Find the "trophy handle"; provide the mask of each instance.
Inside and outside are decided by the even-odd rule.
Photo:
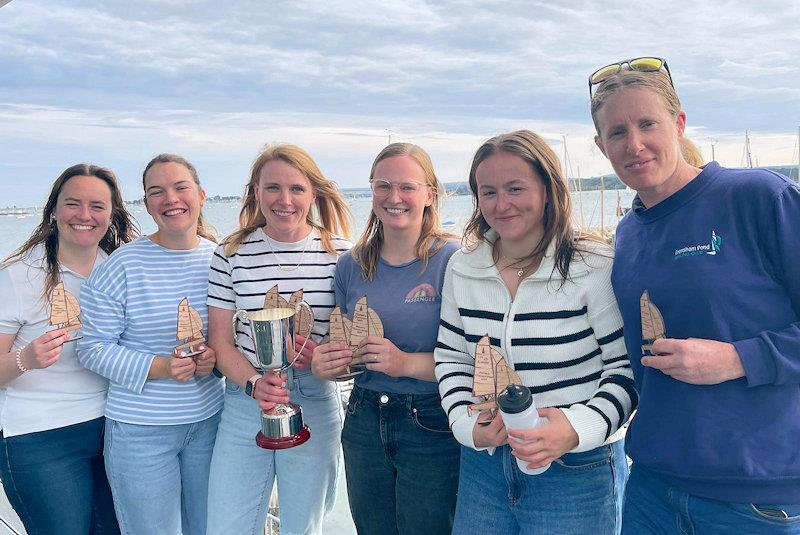
[[[236,341],[237,338],[236,333],[236,329],[238,321],[249,321],[249,316],[247,310],[236,310],[236,311],[232,319],[232,328],[234,341],[234,345],[238,350],[243,351],[243,348],[240,347]]]
[[[309,313],[312,320],[312,324],[311,329],[313,330],[315,323],[314,315],[313,310],[308,303],[304,301],[301,301],[295,305],[296,309],[296,314],[300,308],[305,307]],[[305,340],[302,345],[300,350],[295,352],[295,356],[291,363],[287,364],[286,366],[282,367],[281,371],[287,369],[293,365],[297,360],[300,356],[306,345],[308,341],[311,337],[311,332],[309,332],[309,336]]]

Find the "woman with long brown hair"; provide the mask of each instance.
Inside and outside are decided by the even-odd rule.
[[[569,189],[556,155],[541,137],[525,129],[493,137],[480,146],[473,159],[469,179],[475,209],[464,233],[469,246],[452,257],[444,283],[441,322],[435,354],[439,391],[454,434],[463,447],[454,534],[474,533],[474,526],[489,520],[493,531],[510,534],[526,533],[615,534],[619,529],[621,500],[627,468],[621,442],[615,432],[627,421],[637,401],[622,335],[622,322],[610,284],[612,251],[606,244],[573,228]],[[530,389],[539,415],[548,421],[542,427],[509,431],[500,415],[470,405],[486,401],[472,393],[475,377],[494,371],[477,369],[476,346],[485,337],[504,364]],[[526,470],[545,469],[536,475],[529,475],[518,467],[519,459]],[[501,393],[507,384],[500,383],[491,394]]]
[[[352,318],[358,300],[366,294],[369,307],[379,314],[385,333],[365,337],[354,351],[338,341],[316,347],[312,364],[315,375],[329,380],[345,373],[349,363],[365,363],[367,371],[355,378],[355,387],[350,396],[342,437],[350,509],[358,532],[365,534],[449,534],[452,525],[458,469],[458,446],[448,427],[446,415],[441,409],[433,368],[433,358],[445,265],[459,245],[440,226],[439,201],[442,190],[427,152],[415,144],[397,143],[386,146],[374,160],[369,179],[373,194],[372,208],[366,228],[353,250],[343,255],[337,263],[335,278],[336,305]]]
[[[68,299],[76,299],[83,281],[113,251],[136,236],[137,230],[123,203],[116,177],[111,170],[91,164],[77,164],[66,169],[54,182],[43,210],[41,222],[24,244],[1,263],[0,270],[0,287],[3,298],[0,308],[0,382],[6,393],[0,424],[0,474],[7,497],[30,535],[56,533],[75,535],[119,533],[103,462],[103,435],[107,380],[87,370],[77,362],[74,339],[79,318],[73,314],[65,327],[51,326],[51,310]]]
[[[273,484],[277,480],[282,533],[321,533],[323,516],[334,506],[340,458],[341,404],[336,386],[313,376],[309,368],[313,349],[328,330],[328,319],[333,308],[333,276],[337,256],[349,249],[350,211],[334,183],[326,178],[310,155],[298,146],[284,144],[265,147],[254,160],[244,195],[238,229],[217,248],[211,266],[208,292],[210,344],[218,351],[218,367],[226,376],[225,403],[212,460],[209,499],[209,535],[262,534]],[[236,310],[256,311],[264,307],[266,293],[275,285],[284,299],[300,289],[313,312],[314,328],[294,366],[280,377],[263,369],[257,359],[245,323],[234,332],[231,325]],[[311,428],[311,438],[299,446],[279,451],[259,448],[254,439],[261,427],[259,407],[265,410],[290,400],[300,405],[305,423]]]

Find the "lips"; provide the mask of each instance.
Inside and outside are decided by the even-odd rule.
[[[296,211],[278,210],[273,209],[271,212],[280,217],[290,217],[296,214]]]
[[[70,227],[75,230],[78,231],[89,231],[94,230],[97,226],[78,224],[71,224]]]
[[[651,158],[651,159],[637,161],[626,164],[625,167],[627,169],[636,170],[644,168],[646,165],[655,160]]]
[[[387,207],[383,207],[384,210],[388,213],[392,215],[400,215],[408,212],[410,210],[407,208]]]
[[[187,210],[185,209],[179,208],[181,209],[173,209],[163,212],[163,215],[169,217],[183,214],[187,212]]]

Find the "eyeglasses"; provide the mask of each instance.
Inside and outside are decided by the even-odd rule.
[[[380,179],[373,179],[369,184],[375,198],[383,198],[389,196],[393,188],[397,188],[400,195],[403,196],[411,196],[416,193],[422,188],[429,185],[416,182],[410,182],[392,183],[386,180]]]
[[[665,59],[656,57],[641,57],[621,61],[607,65],[598,69],[589,76],[589,85],[590,99],[592,96],[592,86],[600,84],[626,68],[630,70],[642,72],[655,72],[659,71],[663,68],[667,75],[670,83],[674,87],[672,77]]]

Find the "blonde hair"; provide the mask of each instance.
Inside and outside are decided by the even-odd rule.
[[[379,162],[397,156],[409,156],[422,168],[426,184],[432,192],[433,199],[431,205],[424,208],[422,226],[415,248],[415,256],[423,261],[422,270],[426,268],[428,260],[442,248],[447,241],[455,239],[454,235],[442,229],[440,221],[440,198],[444,190],[436,175],[430,157],[424,149],[412,143],[394,143],[385,147],[377,156],[372,165],[369,178],[370,182],[374,179],[375,170]],[[373,280],[384,238],[383,225],[373,211],[371,211],[363,233],[354,247],[352,255],[359,265],[364,278],[369,281]]]
[[[194,182],[200,191],[201,187],[198,173],[193,164],[181,156],[169,153],[163,153],[156,156],[149,161],[144,170],[142,176],[142,182],[145,193],[146,200],[146,175],[151,168],[158,164],[173,163],[183,166],[188,170]],[[213,226],[206,222],[201,208],[198,218],[196,233],[199,236],[216,243],[217,241],[216,232]]]
[[[239,218],[239,228],[223,240],[226,255],[231,255],[241,244],[245,238],[258,228],[266,226],[266,219],[258,205],[257,190],[261,170],[266,163],[275,160],[281,161],[295,168],[309,180],[313,193],[316,197],[315,203],[318,214],[318,221],[314,219],[313,211],[309,210],[306,222],[320,233],[323,248],[332,255],[338,255],[332,241],[334,236],[350,238],[350,223],[352,219],[351,211],[337,188],[335,183],[325,177],[311,156],[300,147],[291,144],[267,145],[257,156],[252,164],[250,180],[245,187]]]
[[[591,114],[598,135],[602,137],[597,115],[602,107],[611,96],[628,87],[640,88],[651,91],[660,97],[664,103],[667,112],[675,119],[682,110],[681,103],[667,73],[663,71],[651,72],[644,72],[629,70],[621,70],[600,84],[594,92],[591,102]],[[679,138],[680,152],[685,162],[696,167],[701,167],[704,163],[701,153],[695,144],[685,136]]]
[[[558,158],[542,137],[528,130],[521,130],[491,137],[479,147],[474,156],[469,175],[469,184],[473,199],[473,212],[464,229],[464,240],[472,246],[484,241],[489,242],[485,235],[491,228],[481,213],[478,201],[478,186],[476,176],[478,166],[492,155],[503,152],[515,155],[527,162],[544,183],[547,197],[544,213],[544,233],[540,241],[526,257],[518,259],[519,263],[531,262],[544,254],[551,242],[555,243],[555,268],[559,271],[562,282],[568,278],[569,266],[576,252],[581,252],[578,247],[580,240],[603,241],[598,237],[592,234],[576,231],[573,225],[571,198],[567,181],[564,175]],[[499,255],[497,240],[492,243],[493,258],[497,261]]]

